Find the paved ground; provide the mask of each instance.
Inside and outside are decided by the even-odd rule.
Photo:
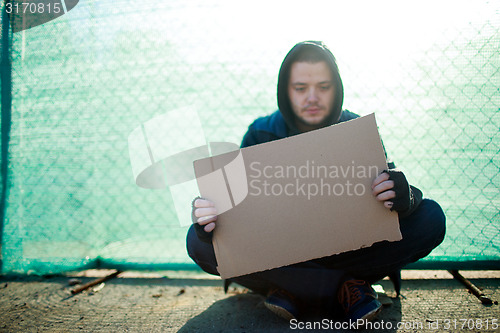
[[[262,297],[248,292],[244,289],[231,287],[228,294],[224,294],[221,281],[203,273],[195,272],[167,272],[145,273],[124,272],[118,277],[72,297],[70,282],[73,277],[84,283],[111,272],[90,270],[69,276],[41,277],[0,277],[0,332],[178,332],[262,332],[319,331],[312,329],[298,329],[314,325],[318,328],[330,328],[324,331],[343,331],[335,329],[335,323],[319,317],[309,316],[299,323],[290,323],[276,317],[264,307]],[[478,272],[461,272],[468,278],[496,303],[489,306],[483,305],[446,271],[403,271],[403,297],[395,299],[391,283],[384,279],[380,284],[391,298],[393,304],[385,307],[378,319],[373,323],[375,332],[452,332],[463,331],[486,332],[499,332],[500,318],[500,271]]]

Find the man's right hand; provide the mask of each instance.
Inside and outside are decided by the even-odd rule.
[[[204,226],[204,231],[208,233],[214,230],[218,215],[215,205],[212,201],[206,199],[198,198],[193,202],[193,215],[197,218],[196,222],[200,225]]]

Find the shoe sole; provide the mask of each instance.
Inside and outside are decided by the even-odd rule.
[[[372,311],[366,314],[362,319],[367,321],[371,321],[376,318],[378,314],[382,311],[382,307],[378,307],[380,308],[375,309]]]
[[[265,306],[272,312],[278,316],[287,320],[290,321],[293,319],[296,319],[294,315],[282,307],[268,303],[264,302]]]
[[[360,319],[365,323],[373,321],[382,310],[382,306],[381,306],[377,308],[368,313]],[[359,329],[364,329],[364,325],[360,325],[362,326],[356,327]]]

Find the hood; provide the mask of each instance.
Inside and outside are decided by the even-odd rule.
[[[330,116],[319,127],[324,127],[335,124],[339,121],[342,109],[343,100],[344,94],[342,82],[339,73],[335,58],[329,49],[322,42],[316,41],[306,41],[297,44],[291,49],[284,59],[279,72],[277,92],[278,107],[289,129],[290,136],[300,133],[295,124],[295,115],[291,107],[288,92],[288,85],[290,74],[291,65],[297,61],[313,61],[311,62],[325,61],[330,67],[335,87],[335,98]]]

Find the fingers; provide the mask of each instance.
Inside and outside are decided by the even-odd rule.
[[[210,207],[206,208],[196,208],[194,211],[194,215],[199,218],[208,216],[213,215],[217,215],[217,211],[215,207]]]
[[[372,190],[377,186],[383,182],[389,180],[389,174],[385,172],[383,172],[377,177],[375,179],[372,184]]]
[[[217,215],[208,215],[200,217],[197,219],[197,223],[201,225],[206,225],[217,220]]]
[[[195,216],[198,217],[197,222],[198,224],[203,225],[207,225],[216,221],[218,216],[217,215],[217,211],[214,207],[211,207],[207,208],[196,208],[194,212]],[[212,229],[213,231],[213,226]]]
[[[378,195],[383,193],[394,188],[394,181],[390,180],[387,180],[380,183],[371,189],[374,196],[378,196]]]
[[[391,199],[396,197],[396,192],[393,191],[394,185],[394,181],[389,180],[389,176],[386,172],[382,172],[372,183],[372,193],[378,201],[385,201],[384,204],[385,207],[390,208],[392,207],[393,203],[387,200]]]
[[[384,202],[384,206],[389,209],[393,207],[393,202],[387,200],[395,198],[396,194],[392,189],[394,188],[394,181],[389,180],[389,174],[383,172],[373,181],[372,186],[372,194],[377,198],[375,199],[381,202]]]
[[[378,201],[383,202],[385,207],[389,209],[393,208],[393,202],[389,200],[396,197],[396,194],[394,190],[392,190],[394,187],[394,181],[389,180],[389,174],[383,172],[373,181],[372,186],[372,193]]]
[[[391,191],[386,191],[379,194],[375,196],[376,200],[381,201],[386,201],[395,198],[395,196],[396,196],[394,191],[390,190]]]
[[[194,203],[194,207],[199,208],[203,208],[214,207],[215,205],[212,201],[205,199],[197,198]]]
[[[215,223],[213,223],[217,220],[218,214],[216,207],[215,209],[215,204],[209,200],[199,198],[195,200],[194,205],[195,208],[194,213],[195,217],[197,217],[197,223],[205,226],[204,229],[207,232],[211,232],[215,227]]]
[[[204,227],[204,231],[208,233],[213,231],[215,227],[215,223],[213,222],[212,222],[208,224]]]

